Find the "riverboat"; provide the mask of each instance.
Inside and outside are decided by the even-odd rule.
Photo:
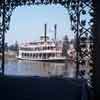
[[[63,62],[67,59],[66,58],[65,56],[62,56],[62,42],[60,41],[56,41],[56,25],[55,28],[55,38],[53,41],[52,39],[50,40],[48,36],[46,34],[46,27],[47,27],[45,23],[45,29],[44,36],[41,36],[39,41],[32,42],[20,44],[19,46],[17,58],[23,60],[27,60],[42,61],[48,61],[57,62],[57,61]]]

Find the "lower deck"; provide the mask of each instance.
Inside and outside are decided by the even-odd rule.
[[[24,57],[26,58],[22,57],[21,58],[17,57],[19,60],[25,60],[36,61],[49,62],[57,62],[62,63],[60,62],[64,63],[66,60],[66,58],[62,57],[64,58],[59,57],[61,58],[57,58],[45,59],[41,58],[43,59],[39,58],[35,59],[32,58],[28,58]]]
[[[57,60],[65,60],[66,59],[63,55],[62,57],[62,53],[59,52],[55,53],[57,52],[53,52],[49,53],[51,52],[47,52],[39,53],[41,52],[35,53],[22,51],[19,51],[18,56],[17,54],[17,58],[21,59],[34,60],[41,60],[39,61],[43,60],[41,61],[46,60],[46,61],[51,60],[49,61],[54,60],[54,61]]]

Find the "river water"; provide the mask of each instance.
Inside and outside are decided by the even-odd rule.
[[[70,62],[66,63],[68,62],[64,63],[58,63],[46,62],[32,61],[22,60],[12,59],[8,59],[10,60],[6,60],[5,63],[5,74],[8,75],[14,75],[29,76],[44,76],[42,77],[57,76],[72,77],[76,76],[75,75],[76,70],[75,69],[76,65],[74,63]],[[1,60],[0,62],[1,64]]]

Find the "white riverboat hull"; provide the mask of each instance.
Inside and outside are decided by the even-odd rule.
[[[40,61],[53,62],[65,62],[66,60],[66,58],[64,57],[51,57],[47,59],[35,59],[27,58],[17,57],[17,59],[21,60],[25,60],[36,61]]]

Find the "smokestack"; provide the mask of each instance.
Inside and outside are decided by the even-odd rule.
[[[55,34],[54,32],[55,36],[55,42],[56,40],[57,29],[57,24],[54,25],[54,30]]]
[[[47,25],[46,23],[44,29],[45,27],[44,31],[45,29],[44,34],[44,39],[46,43],[46,41],[47,35],[46,37],[47,33]]]

